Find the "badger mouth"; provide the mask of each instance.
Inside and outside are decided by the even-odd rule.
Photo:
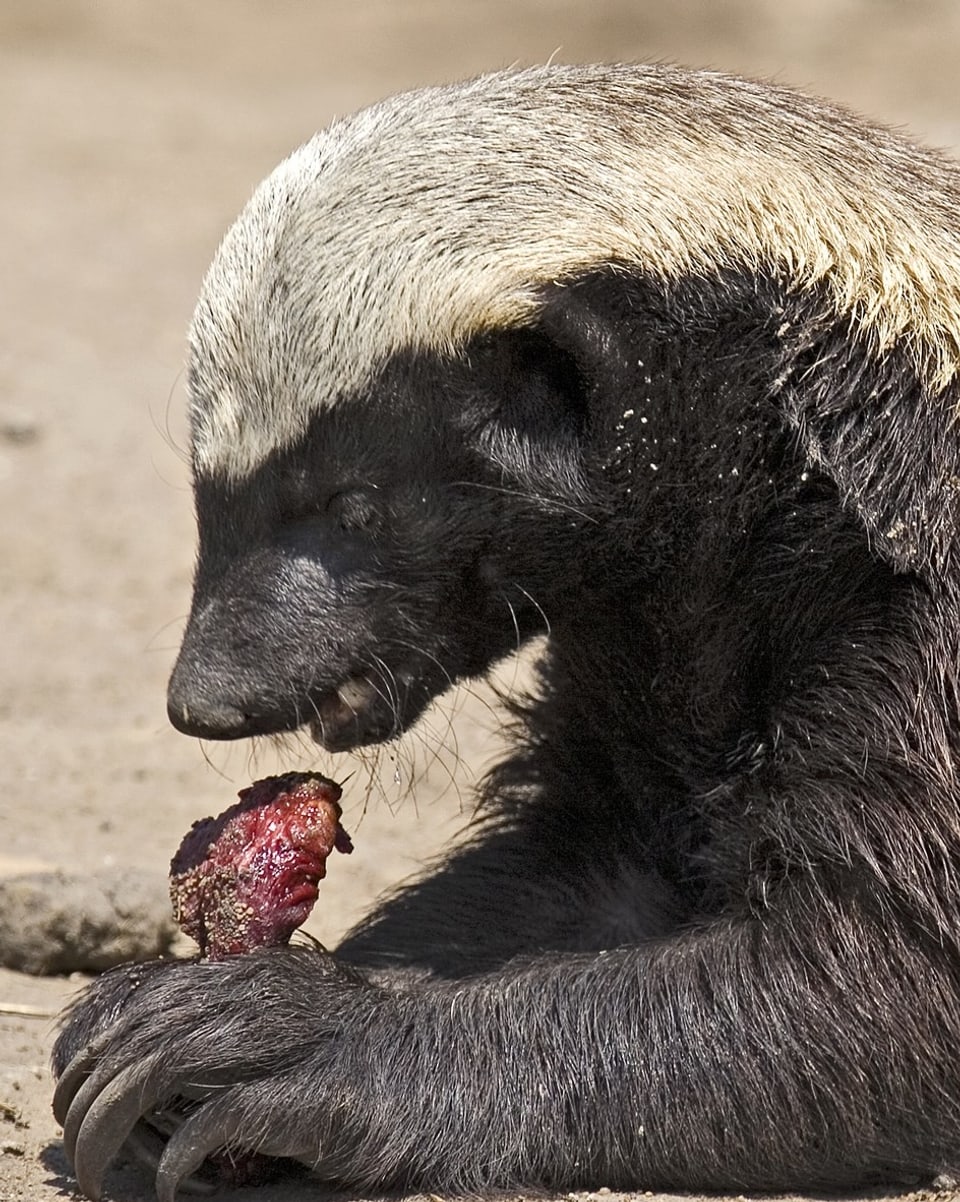
[[[338,685],[315,694],[311,698],[312,715],[308,727],[311,738],[328,751],[344,751],[397,738],[415,723],[433,699],[453,683],[453,677],[438,666],[432,671],[409,663],[389,669],[385,664],[373,670],[352,672]]]
[[[405,727],[403,701],[409,689],[389,691],[366,676],[352,675],[334,689],[323,692],[312,701],[314,715],[308,724],[312,739],[329,751],[344,751],[399,736]]]

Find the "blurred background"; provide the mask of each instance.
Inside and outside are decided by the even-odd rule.
[[[356,765],[321,755],[309,742],[207,747],[178,735],[166,724],[164,689],[189,601],[194,539],[185,446],[183,359],[185,331],[200,280],[222,234],[258,181],[288,152],[332,119],[395,91],[502,67],[556,61],[663,59],[769,77],[833,97],[944,148],[960,147],[960,2],[952,0],[305,0],[2,0],[0,16],[0,621],[4,661],[0,699],[0,875],[57,865],[90,873],[121,862],[162,874],[181,835],[195,818],[224,808],[243,784],[278,767],[312,767],[349,780],[346,820],[358,848],[351,860],[335,863],[312,930],[332,942],[378,891],[450,839],[469,814],[471,782],[497,749],[497,717],[483,689],[460,690],[456,721],[438,711],[402,743]],[[523,672],[507,664],[500,676],[506,688],[518,684]]]

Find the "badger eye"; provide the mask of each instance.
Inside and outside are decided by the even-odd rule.
[[[327,503],[325,516],[335,521],[344,531],[355,532],[374,533],[380,523],[381,517],[380,511],[369,491],[365,489],[353,489],[334,494]]]

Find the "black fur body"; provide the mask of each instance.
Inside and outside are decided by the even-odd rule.
[[[960,486],[957,375],[924,369],[922,328],[879,345],[872,323],[840,309],[828,279],[802,283],[760,256],[678,276],[612,257],[538,286],[534,320],[476,331],[452,348],[402,347],[242,473],[196,469],[200,546],[193,613],[169,693],[171,719],[190,734],[232,738],[311,725],[318,740],[335,750],[397,736],[451,680],[478,675],[525,640],[547,632],[537,695],[518,713],[517,751],[490,775],[473,841],[383,905],[330,956],[304,947],[211,963],[160,964],[104,977],[72,1013],[55,1052],[69,1146],[88,1192],[127,1136],[151,1160],[149,1114],[184,1096],[198,1105],[168,1143],[157,1174],[162,1198],[219,1146],[293,1158],[348,1186],[399,1185],[432,1190],[527,1186],[777,1190],[911,1180],[960,1171],[960,756],[957,490]],[[958,171],[930,156],[942,190],[960,203]],[[206,387],[203,357],[194,371],[194,398]]]

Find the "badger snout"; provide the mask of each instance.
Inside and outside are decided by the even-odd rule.
[[[233,739],[283,730],[300,723],[296,720],[296,706],[289,705],[290,689],[287,685],[288,704],[280,704],[281,691],[270,680],[276,676],[277,658],[271,658],[262,638],[235,640],[230,637],[228,625],[218,623],[219,606],[210,606],[190,621],[168,685],[167,706],[169,719],[176,729],[188,735],[210,739]]]
[[[320,562],[279,548],[262,546],[221,565],[200,564],[191,614],[168,686],[168,715],[175,728],[188,735],[212,739],[231,739],[290,731],[308,723],[316,716],[318,701],[352,675],[366,637],[365,624],[350,601],[350,587]]]
[[[290,731],[307,725],[314,740],[331,751],[340,751],[398,736],[434,692],[403,668],[391,669],[383,661],[362,671],[345,671],[325,678],[318,668],[310,678],[264,644],[260,659],[240,665],[227,647],[205,646],[197,627],[189,629],[168,686],[168,716],[173,726],[184,734],[208,739],[225,740]]]
[[[195,737],[224,740],[287,732],[308,726],[313,738],[329,750],[344,750],[398,736],[446,680],[425,681],[422,666],[410,667],[410,650],[390,653],[386,628],[393,610],[391,590],[375,586],[369,577],[332,570],[320,557],[291,554],[285,547],[260,548],[218,571],[199,571],[193,608],[168,686],[168,716],[175,729]]]

